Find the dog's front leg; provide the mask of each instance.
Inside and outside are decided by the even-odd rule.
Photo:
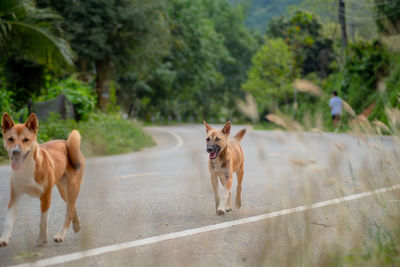
[[[44,192],[40,198],[41,206],[41,212],[40,229],[39,236],[37,242],[37,246],[42,246],[48,242],[48,223],[49,211],[51,200],[51,190],[47,190],[49,191]]]
[[[232,210],[231,207],[231,196],[232,178],[232,174],[226,174],[225,177],[221,178],[221,183],[224,185],[224,189],[222,197],[222,201],[220,201],[217,211],[217,214],[220,215],[224,214],[226,210],[228,212]],[[225,179],[224,183],[223,181],[222,183],[222,179]]]
[[[4,231],[0,238],[0,247],[2,247],[7,246],[9,241],[11,237],[11,235],[16,219],[17,215],[18,203],[20,198],[20,194],[16,194],[11,185],[10,201],[9,201],[7,213],[6,218],[4,222]]]
[[[214,193],[215,204],[215,208],[217,209],[219,205],[220,202],[219,193],[218,177],[214,174],[212,172],[211,177],[211,181]]]

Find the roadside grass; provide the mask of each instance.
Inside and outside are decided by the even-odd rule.
[[[268,223],[268,239],[262,264],[268,266],[400,266],[400,193],[398,189],[394,191],[376,195],[347,203],[336,204],[322,211],[327,218],[320,219],[321,209],[313,209],[297,215],[296,219],[285,221],[278,220],[273,223]],[[343,143],[337,142],[325,135],[322,128],[316,123],[308,126],[283,115],[274,115],[269,118],[282,129],[294,132],[300,146],[307,148],[307,142],[304,142],[303,131],[312,131],[319,130],[321,138],[331,143],[331,149],[318,152],[322,158],[327,155],[329,159],[328,163],[323,165],[316,164],[317,159],[306,159],[306,154],[299,154],[297,158],[286,163],[296,170],[289,174],[292,180],[302,181],[302,185],[298,189],[302,194],[302,199],[309,205],[322,200],[318,192],[330,191],[331,198],[337,198],[398,184],[400,184],[400,138],[396,135],[392,135],[393,146],[388,147],[382,143],[389,137],[382,137],[390,132],[398,134],[400,118],[396,117],[400,111],[387,114],[390,125],[380,123],[371,123],[367,120],[358,120],[344,126],[346,132],[356,140],[359,147],[367,151],[365,156],[356,159],[357,153]],[[281,192],[280,199],[284,207],[288,206],[293,207],[299,204],[292,197]],[[367,201],[369,207],[362,206],[361,201]],[[316,222],[314,218],[318,218],[325,223]],[[360,167],[353,166],[360,160]],[[292,184],[288,184],[286,188],[291,188]],[[265,154],[265,151],[260,151],[260,155]],[[343,179],[350,173],[351,177]]]
[[[108,114],[96,113],[89,117],[88,121],[82,124],[78,128],[81,132],[84,140],[82,149],[86,156],[111,155],[126,153],[140,150],[143,148],[155,145],[153,139],[142,130],[141,125],[137,122],[127,120],[122,118],[121,114]]]
[[[289,152],[287,166],[292,165],[293,171],[288,173],[289,181],[300,181],[300,187],[293,189],[293,183],[272,191],[280,197],[276,200],[281,202],[282,208],[298,206],[298,202],[311,205],[324,199],[333,199],[400,184],[400,111],[388,105],[384,108],[386,117],[384,121],[375,120],[370,122],[364,113],[357,115],[347,103],[344,108],[346,112],[338,130],[333,129],[332,122],[322,105],[316,108],[313,117],[308,113],[296,118],[278,110],[265,116],[269,123],[259,122],[254,101],[245,101],[241,108],[242,113],[256,122],[255,129],[281,129],[292,132],[298,142],[297,146],[305,148],[301,153]],[[339,203],[329,207],[308,210],[291,216],[291,220],[277,219],[266,222],[265,228],[268,233],[265,240],[265,251],[260,260],[262,266],[400,266],[400,190],[396,190],[367,197],[362,199]],[[303,132],[311,132],[319,134],[314,138],[321,138],[329,143],[330,147],[310,155],[327,159],[326,163],[317,164],[318,159],[307,158],[309,145],[305,140]],[[325,131],[345,132],[355,139],[359,148],[368,151],[360,156],[354,149],[325,135]],[[321,98],[321,94],[314,94],[310,87],[311,83],[307,84],[302,92]],[[393,144],[389,147],[383,143],[387,138],[382,135],[391,136]],[[289,193],[284,192],[289,188],[300,193],[296,199]],[[277,135],[276,142],[283,145],[286,141],[283,135]],[[259,157],[268,153],[260,146]],[[265,163],[265,171],[268,178],[268,162]],[[319,196],[320,192],[325,192],[325,196]]]
[[[111,155],[126,153],[140,150],[143,148],[155,145],[151,137],[143,131],[141,125],[137,122],[125,119],[119,113],[110,113],[92,112],[86,121],[77,122],[73,120],[66,120],[60,119],[58,115],[54,114],[46,122],[39,122],[38,142],[41,143],[51,140],[58,139],[67,139],[70,132],[74,129],[78,129],[81,133],[82,139],[81,147],[83,154],[87,157]],[[1,146],[0,153],[0,164],[7,164],[9,160],[2,144]]]

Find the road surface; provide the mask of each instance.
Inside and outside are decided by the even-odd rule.
[[[345,222],[356,231],[358,226],[365,223],[366,213],[369,217],[368,224],[380,219],[380,209],[377,203],[377,197],[387,203],[396,203],[399,189],[390,186],[398,184],[396,165],[391,160],[397,157],[397,142],[387,137],[360,137],[343,134],[290,133],[278,131],[262,131],[249,129],[242,142],[245,158],[245,170],[242,197],[242,208],[221,216],[215,214],[213,195],[208,172],[204,128],[201,124],[164,127],[149,127],[145,129],[155,138],[157,146],[140,152],[109,157],[88,158],[84,181],[77,203],[82,229],[77,235],[70,229],[64,242],[56,245],[51,238],[45,247],[35,247],[35,241],[38,235],[40,214],[39,200],[26,197],[22,199],[12,238],[7,248],[0,248],[0,266],[8,266],[32,263],[41,265],[84,266],[257,266],[280,262],[291,264],[291,249],[302,242],[296,239],[303,235],[318,236],[308,244],[314,254],[324,243],[345,242],[340,235],[339,222],[343,217],[352,219]],[[49,222],[49,237],[55,236],[63,221],[66,207],[55,188]],[[9,194],[9,166],[1,166],[0,171],[0,220],[4,220]],[[241,127],[233,126],[232,133],[236,133]],[[395,204],[388,204],[389,209]]]

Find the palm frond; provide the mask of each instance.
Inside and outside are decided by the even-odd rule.
[[[37,9],[33,1],[27,0],[17,1],[19,0],[1,0],[0,9],[0,53],[6,54],[17,53],[31,60],[45,65],[49,68],[58,71],[65,69],[69,69],[74,67],[75,54],[67,41],[51,32],[51,22],[61,18],[57,14],[50,10],[46,9]]]
[[[75,55],[70,47],[68,42],[61,38],[55,36],[38,27],[23,22],[15,21],[7,22],[10,26],[11,30],[5,38],[10,41],[5,45],[9,47],[8,51],[15,49],[19,50],[26,57],[32,60],[45,65],[52,69],[57,70],[74,66]]]

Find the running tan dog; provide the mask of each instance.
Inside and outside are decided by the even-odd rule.
[[[228,121],[224,126],[222,130],[216,130],[211,127],[204,121],[204,123],[207,133],[206,141],[207,143],[207,151],[209,154],[209,160],[208,164],[211,177],[211,181],[214,192],[216,213],[219,215],[232,211],[231,190],[233,179],[233,172],[236,172],[238,183],[236,197],[236,207],[238,210],[241,206],[241,193],[244,168],[244,157],[240,142],[246,131],[245,129],[240,130],[234,137],[233,139],[229,139],[229,136],[231,128],[231,123]],[[225,190],[224,189],[221,202],[220,199],[218,189],[218,177]]]
[[[11,188],[10,197],[4,231],[0,238],[0,246],[7,246],[11,235],[16,218],[17,208],[18,201],[23,194],[27,194],[32,197],[39,197],[41,209],[40,231],[37,245],[44,245],[48,240],[48,232],[47,228],[52,189],[56,184],[61,196],[67,204],[67,210],[64,224],[59,232],[54,238],[55,243],[63,241],[72,219],[74,232],[78,232],[80,229],[79,219],[76,211],[75,204],[79,191],[84,171],[85,164],[85,160],[80,150],[80,144],[81,138],[78,130],[73,130],[70,134],[67,140],[56,140],[44,143],[39,145],[37,141],[37,134],[39,126],[38,120],[35,114],[31,114],[24,124],[15,124],[10,116],[6,112],[2,118],[2,129],[4,146],[11,160],[11,175],[10,184]]]

